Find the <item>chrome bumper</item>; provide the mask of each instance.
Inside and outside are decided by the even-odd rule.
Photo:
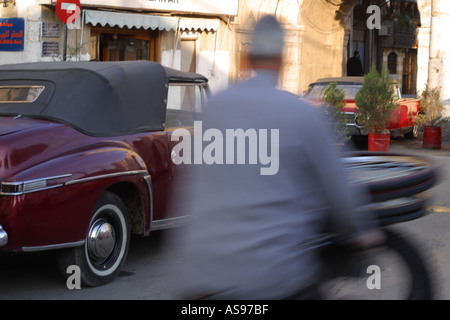
[[[0,247],[6,246],[8,242],[8,236],[6,232],[2,227],[0,224]]]

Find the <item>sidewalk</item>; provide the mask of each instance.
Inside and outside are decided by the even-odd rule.
[[[418,138],[414,139],[405,139],[402,135],[391,137],[390,144],[390,152],[397,153],[395,152],[402,153],[410,153],[426,155],[431,156],[441,156],[450,157],[450,141],[443,139],[441,149],[429,149],[423,148],[422,143],[422,133],[420,133]]]

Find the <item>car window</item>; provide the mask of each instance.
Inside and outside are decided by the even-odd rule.
[[[193,126],[196,115],[202,111],[206,102],[206,95],[205,86],[200,84],[182,84],[177,83],[169,85],[168,93],[166,117],[166,127],[189,126]]]
[[[22,86],[16,85],[18,86],[0,86],[0,103],[31,103],[37,100],[44,90],[46,86]]]
[[[362,85],[363,84],[350,84],[338,83],[336,88],[344,90],[346,99],[354,99],[356,95],[357,92],[361,89]],[[325,90],[330,84],[326,83],[320,83],[318,84],[314,84],[310,89],[306,95],[306,97],[311,98],[317,98],[322,96]]]
[[[198,85],[170,84],[168,94],[167,109],[174,110],[181,110],[193,112],[201,112],[202,108],[203,99],[202,94],[202,86]]]

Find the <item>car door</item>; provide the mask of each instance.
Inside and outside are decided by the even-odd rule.
[[[195,123],[199,124],[200,116],[205,107],[208,95],[206,83],[194,83],[173,83],[169,84],[166,118],[166,129],[170,154],[169,157],[170,174],[169,213],[169,217],[182,216],[189,214],[183,205],[182,197],[184,192],[179,190],[189,190],[189,178],[186,176],[190,166],[194,165],[194,127]],[[176,198],[173,193],[181,196]]]

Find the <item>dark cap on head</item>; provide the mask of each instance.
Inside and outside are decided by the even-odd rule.
[[[267,58],[280,57],[282,54],[284,46],[284,33],[283,29],[274,16],[268,15],[260,19],[255,26],[252,35],[251,39],[251,43],[250,56],[253,58]]]

